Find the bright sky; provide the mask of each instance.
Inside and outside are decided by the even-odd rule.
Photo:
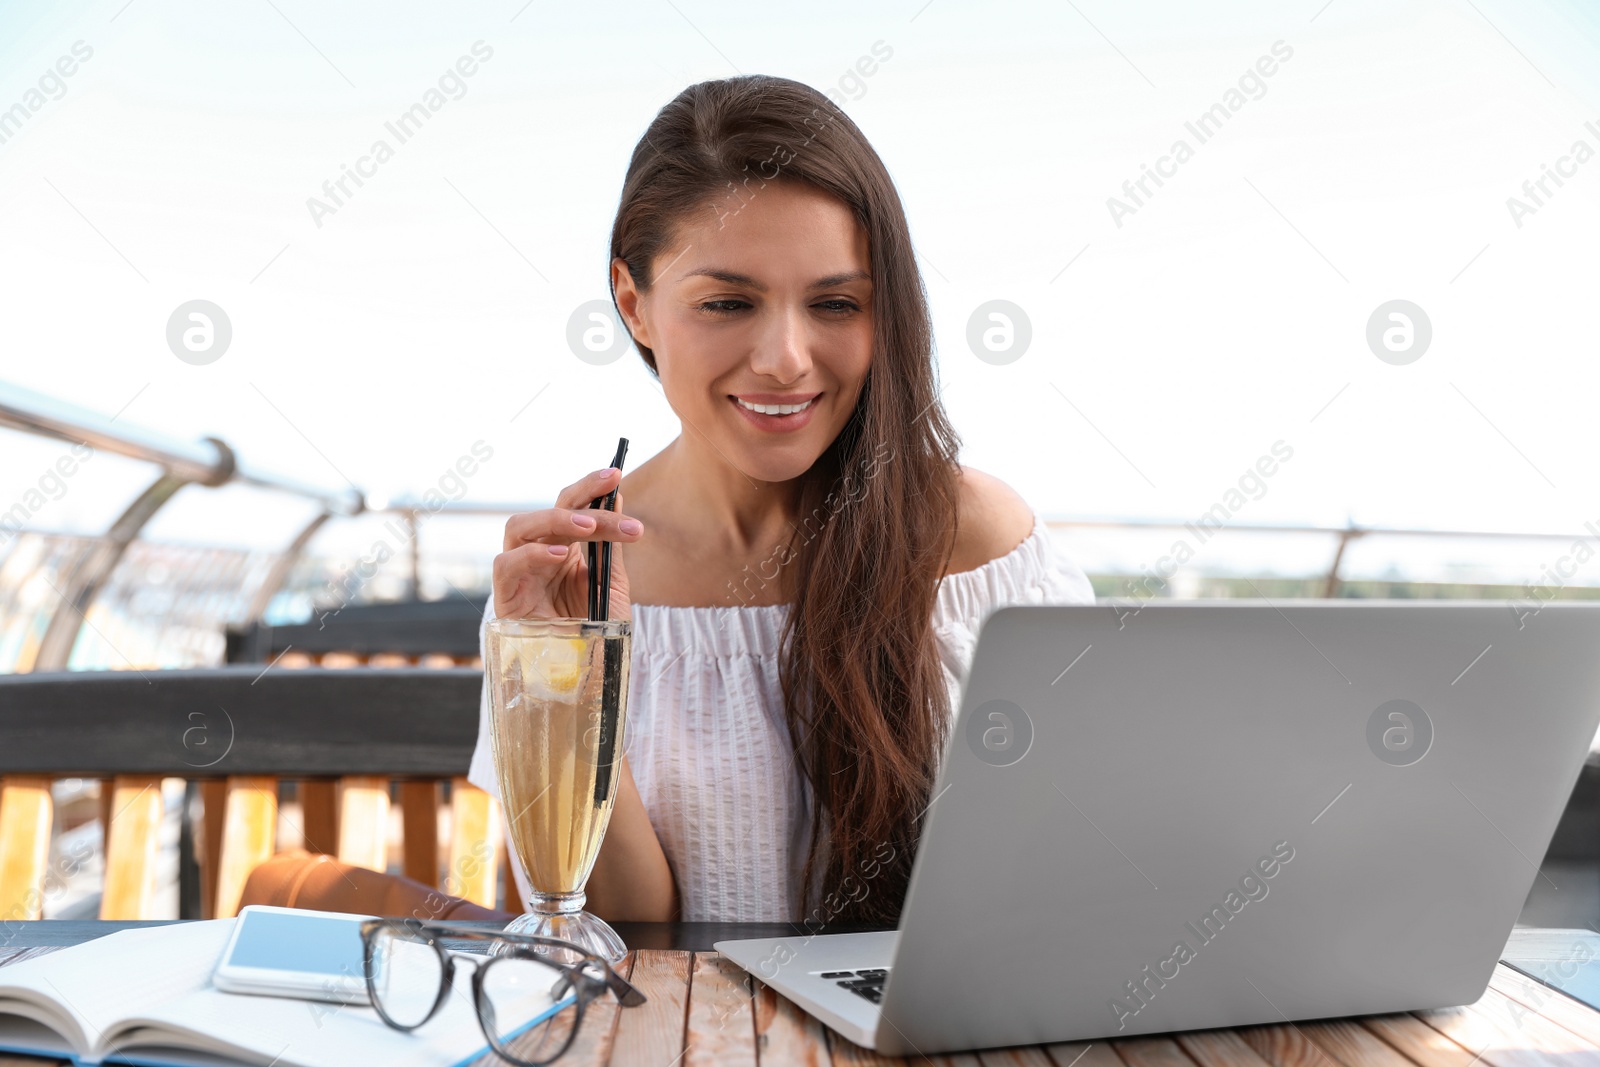
[[[668,443],[679,426],[634,353],[602,367],[577,359],[565,340],[573,311],[606,295],[606,241],[629,152],[656,110],[690,82],[742,72],[774,72],[838,91],[891,170],[906,204],[934,311],[943,391],[971,465],[1004,477],[1048,517],[1108,515],[1191,519],[1218,503],[1277,441],[1292,451],[1236,520],[1576,532],[1600,515],[1593,471],[1600,165],[1573,145],[1600,152],[1600,13],[1576,0],[1310,0],[1209,4],[947,0],[771,6],[709,0],[624,1],[601,23],[590,6],[518,1],[456,4],[23,0],[0,6],[0,109],[41,104],[0,147],[0,378],[181,437],[222,436],[249,462],[333,487],[350,481],[376,496],[420,495],[481,440],[494,454],[466,484],[466,500],[543,502],[630,437],[636,463]],[[305,511],[260,493],[187,491],[150,530],[152,537],[280,545]],[[100,529],[140,487],[139,467],[107,457],[86,465],[34,521],[47,529]],[[180,361],[167,344],[168,318],[191,299],[220,305],[233,327],[228,351],[205,366]],[[1368,318],[1394,299],[1420,306],[1432,326],[1430,347],[1405,366],[1382,361],[1367,344]],[[969,319],[995,299],[1022,309],[1032,341],[1011,363],[982,360],[968,344]],[[0,511],[20,499],[63,449],[0,434]],[[384,126],[418,101],[479,42],[480,60],[416,136],[401,144]],[[384,138],[395,151],[337,211],[314,221],[306,202]],[[1119,221],[1107,205],[1148,164],[1170,174]],[[1506,203],[1548,167],[1571,172],[1517,223]],[[1203,144],[1186,126],[1241,86],[1234,112]],[[454,540],[487,551],[497,541],[492,522]],[[47,74],[76,48],[93,52],[59,82]],[[358,535],[349,523],[324,535],[324,552]],[[883,58],[866,78],[850,72],[876,50]],[[1180,138],[1193,152],[1163,163]]]

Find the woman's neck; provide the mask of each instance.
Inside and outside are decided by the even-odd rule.
[[[788,602],[794,596],[784,547],[793,543],[799,507],[799,482],[765,482],[745,476],[687,426],[683,434],[623,478],[623,509],[645,523],[643,540],[622,546],[633,601],[638,604],[694,607],[759,606]]]
[[[678,529],[698,532],[706,543],[737,557],[768,548],[787,539],[799,509],[800,480],[777,482],[758,481],[732,465],[703,437],[691,429],[679,435],[660,455],[661,467],[653,502],[657,511],[671,513]]]

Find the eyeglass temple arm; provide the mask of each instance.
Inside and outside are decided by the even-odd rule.
[[[631,1007],[638,1006],[647,1002],[645,995],[635,986],[613,969],[608,966],[607,971],[607,984],[622,1006]]]
[[[635,1008],[648,1002],[648,998],[633,984],[619,974],[607,961],[594,957],[605,969],[605,986],[624,1008]],[[493,937],[498,935],[477,926],[465,926],[460,923],[443,923],[426,920],[401,920],[411,928],[445,936],[452,934],[476,937]],[[550,937],[535,940],[531,936],[529,941],[555,941],[579,952],[584,952],[581,946]],[[384,920],[369,920],[362,923],[363,929],[375,929],[384,924]]]
[[[647,1003],[647,997],[618,972],[606,961],[593,957],[603,964],[606,974],[606,984],[623,1006],[632,1007]],[[480,937],[493,937],[498,935],[477,927],[448,922],[405,920],[406,924],[418,930],[425,930],[440,935],[459,934]],[[530,940],[556,941],[580,952],[584,952],[581,946],[555,939],[535,939]],[[384,920],[370,920],[362,926],[379,926]]]

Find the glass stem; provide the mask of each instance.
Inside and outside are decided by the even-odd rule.
[[[570,893],[562,894],[533,894],[530,901],[531,907],[534,913],[544,915],[575,915],[582,912],[586,901],[585,891],[579,890]]]

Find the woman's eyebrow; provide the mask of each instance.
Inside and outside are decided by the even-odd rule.
[[[849,282],[858,280],[871,281],[871,275],[865,271],[857,270],[831,275],[817,280],[811,285],[811,289],[829,288]]]
[[[763,293],[768,288],[753,277],[740,273],[712,267],[703,267],[688,272],[681,277],[685,279],[698,276],[710,277],[728,284],[744,286]],[[810,289],[819,289],[828,288],[852,281],[862,280],[871,281],[871,276],[866,271],[855,270],[831,275],[817,280],[810,285]]]
[[[765,291],[767,287],[752,277],[739,273],[712,267],[702,267],[685,273],[681,278],[685,280],[698,276],[709,277],[733,285],[743,286],[760,291]]]

